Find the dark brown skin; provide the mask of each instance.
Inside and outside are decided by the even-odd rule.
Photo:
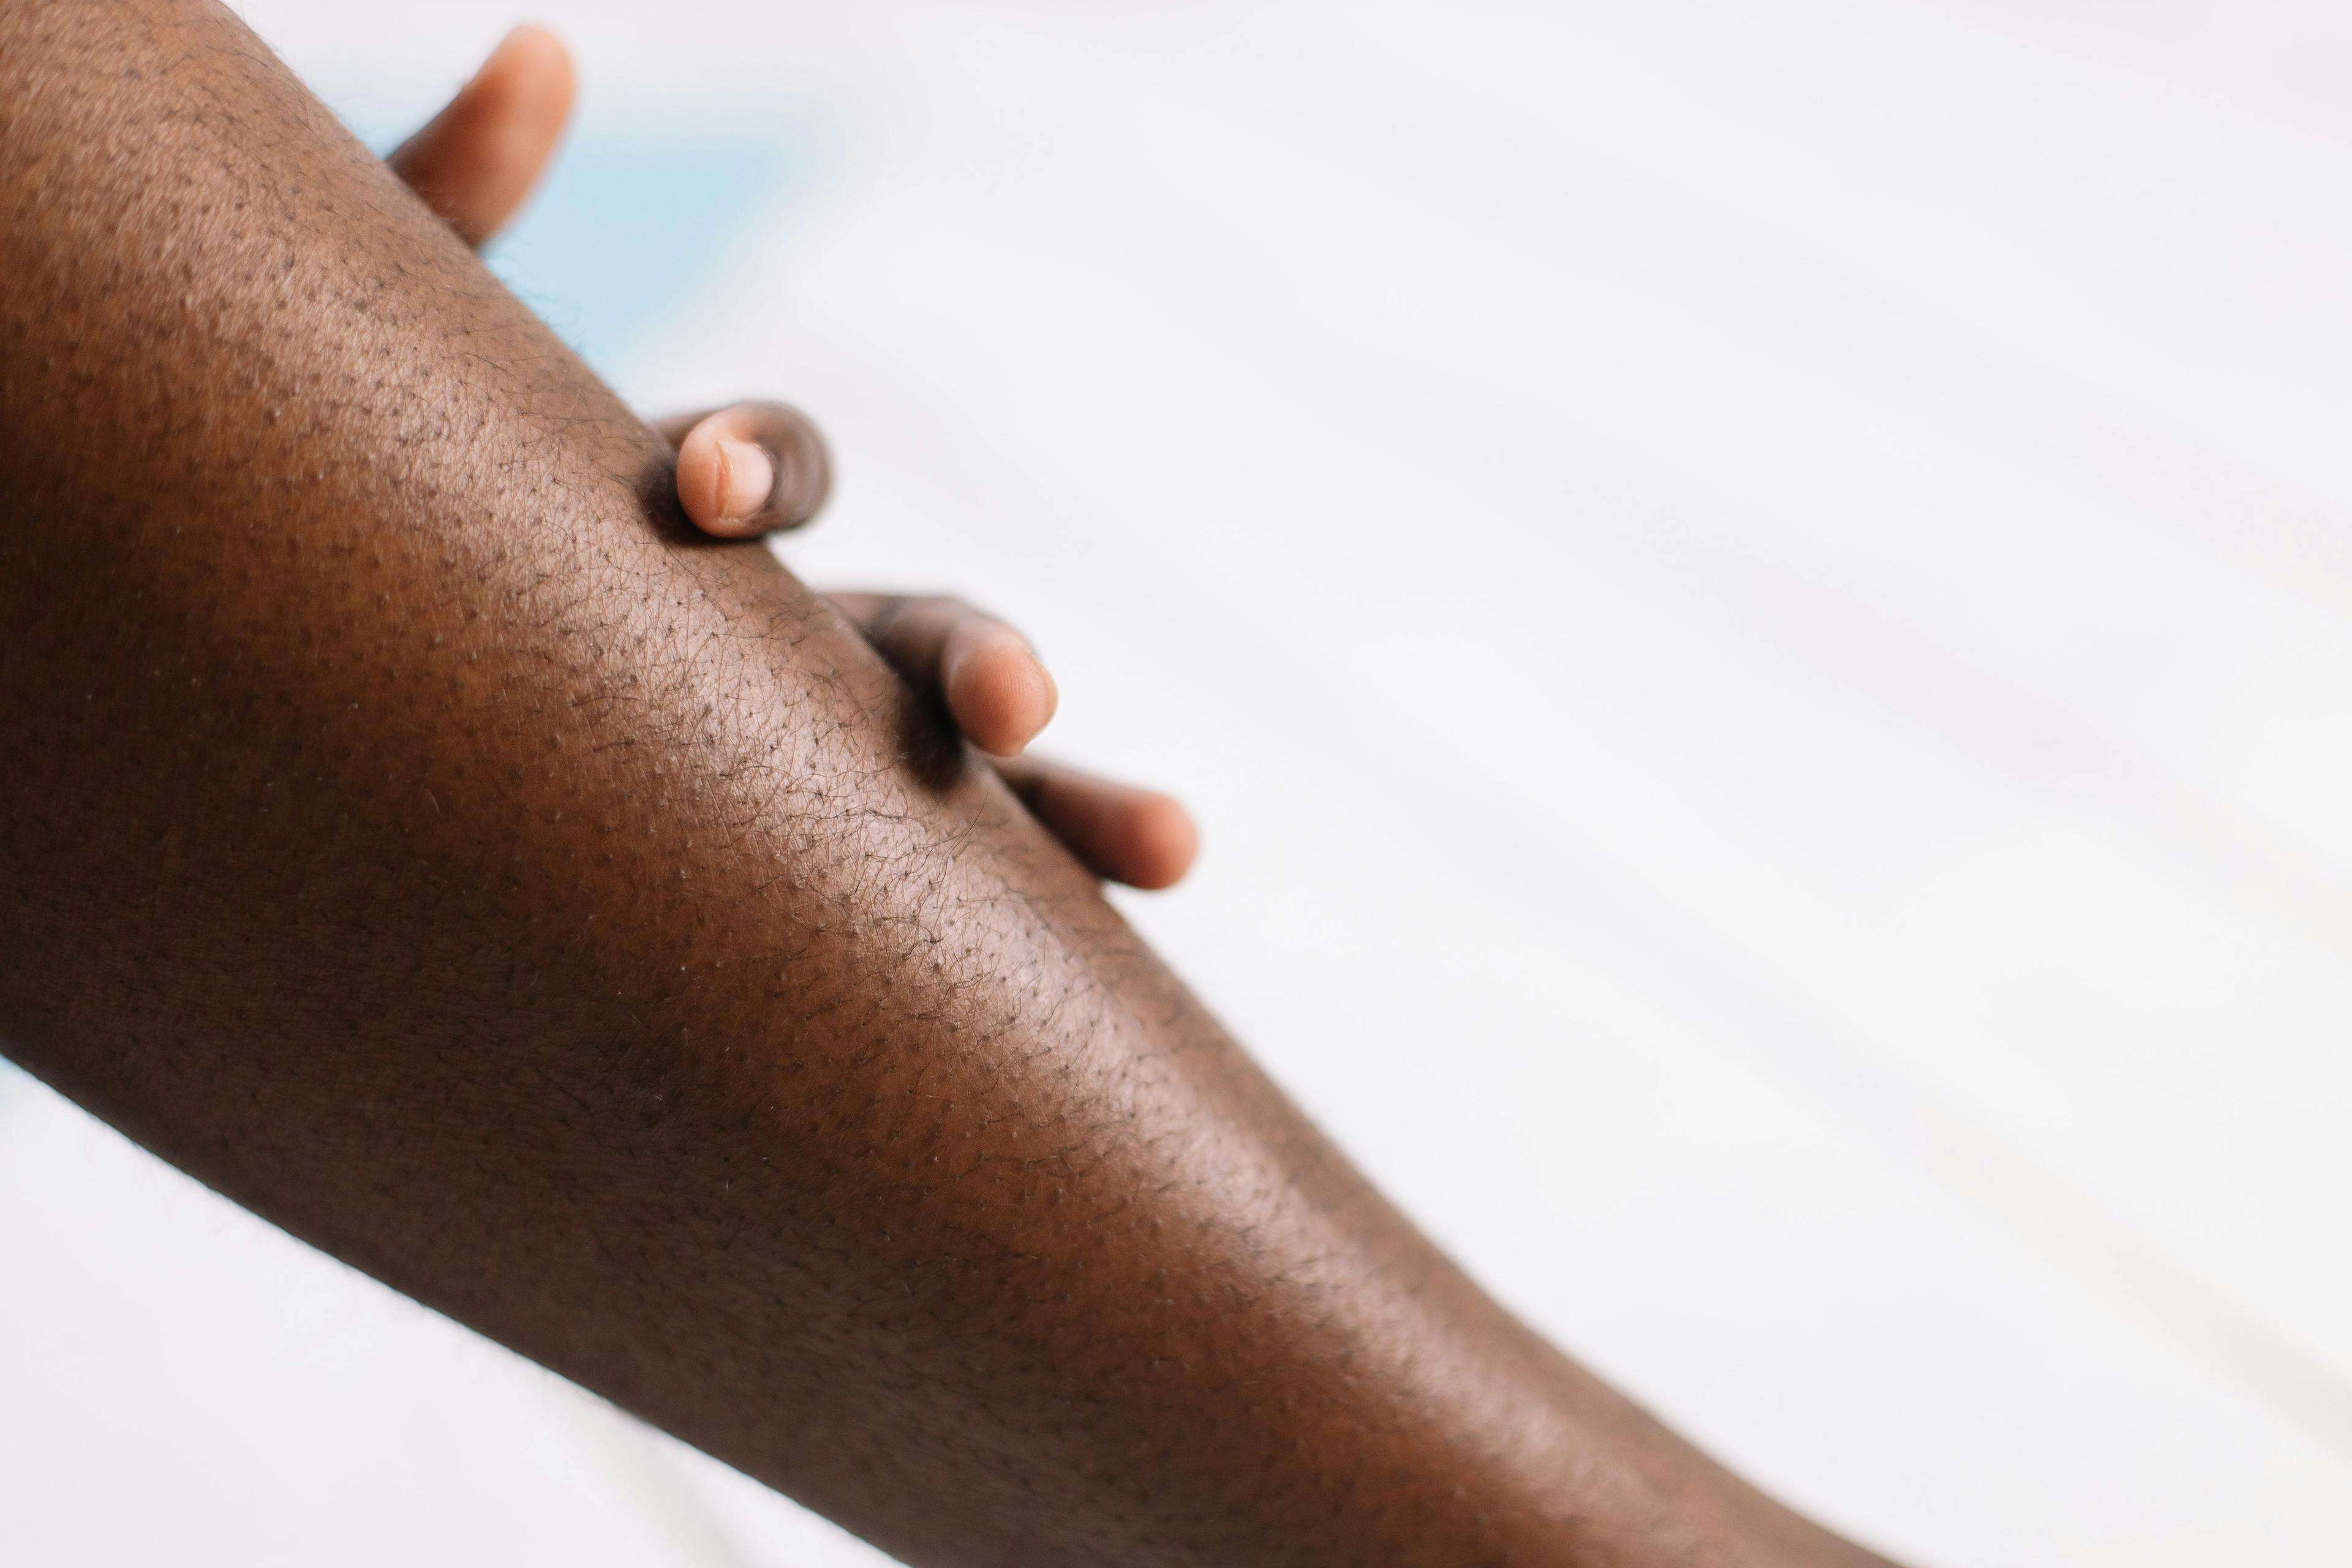
[[[830,599],[913,689],[946,713],[961,733],[987,754],[1034,816],[1098,877],[1149,889],[1171,886],[1186,874],[1198,849],[1198,830],[1182,805],[1166,795],[1020,754],[1054,715],[1057,694],[1051,676],[1016,629],[958,599],[891,594],[834,593]],[[527,26],[511,30],[444,109],[387,158],[388,166],[467,245],[478,248],[510,219],[549,164],[572,111],[575,74],[562,41],[543,29]],[[830,488],[830,458],[819,432],[800,412],[777,402],[751,402],[654,422],[675,452],[676,493],[685,515],[707,534],[739,539],[803,526],[819,511]]]
[[[155,1151],[297,1234],[621,1403],[919,1564],[1754,1564],[1874,1563],[1730,1479],[1512,1321],[1368,1189],[1122,925],[1087,876],[838,617],[756,547],[700,540],[674,511],[667,447],[620,405],[224,11],[198,1],[17,4],[0,5],[0,1030],[17,1059]]]

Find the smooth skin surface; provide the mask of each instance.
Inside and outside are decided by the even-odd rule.
[[[839,614],[755,545],[710,542],[677,512],[669,447],[619,404],[225,11],[205,0],[0,1],[0,1035],[19,1061],[152,1149],[300,1236],[784,1489],[916,1564],[1828,1564],[1876,1561],[1774,1505],[1684,1445],[1509,1319],[1370,1191],[1126,929],[1087,874]]]
[[[1099,877],[1150,890],[1172,886],[1188,872],[1198,852],[1198,828],[1186,810],[1171,797],[1035,758],[1013,763],[1053,718],[1059,699],[1051,676],[1022,634],[1007,624],[951,596],[856,592],[830,596],[919,693],[940,706],[968,740],[991,757],[1030,810]],[[509,33],[446,107],[389,157],[390,167],[468,245],[479,248],[509,222],[553,158],[576,98],[574,71],[561,41],[543,29],[525,26]],[[804,415],[781,403],[755,402],[653,422],[676,450],[676,488],[681,509],[697,526],[715,537],[740,538],[802,527],[818,515],[831,487],[831,461],[822,437]]]

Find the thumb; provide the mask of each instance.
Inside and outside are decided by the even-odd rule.
[[[480,246],[511,216],[541,174],[569,119],[574,90],[574,70],[565,47],[551,32],[524,26],[509,34],[446,107],[388,156],[390,167],[470,246]]]

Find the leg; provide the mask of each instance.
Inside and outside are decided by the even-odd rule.
[[[1855,1563],[1869,1560],[1727,1477],[1510,1321],[1367,1188],[1116,919],[1086,875],[928,716],[866,644],[758,549],[698,540],[674,510],[666,450],[215,5],[0,3],[0,721],[22,742],[0,788],[0,1031],[27,1066],[181,1165],[301,1236],[573,1377],[921,1563]]]

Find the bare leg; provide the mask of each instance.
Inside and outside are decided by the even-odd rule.
[[[1827,1563],[1869,1560],[1728,1478],[1542,1344],[1489,1302],[1356,1177],[1105,907],[1087,874],[914,705],[869,648],[758,549],[698,541],[671,510],[667,453],[215,5],[0,4],[0,1027],[20,1060],[160,1152],[301,1236],[602,1392],[919,1563]]]

